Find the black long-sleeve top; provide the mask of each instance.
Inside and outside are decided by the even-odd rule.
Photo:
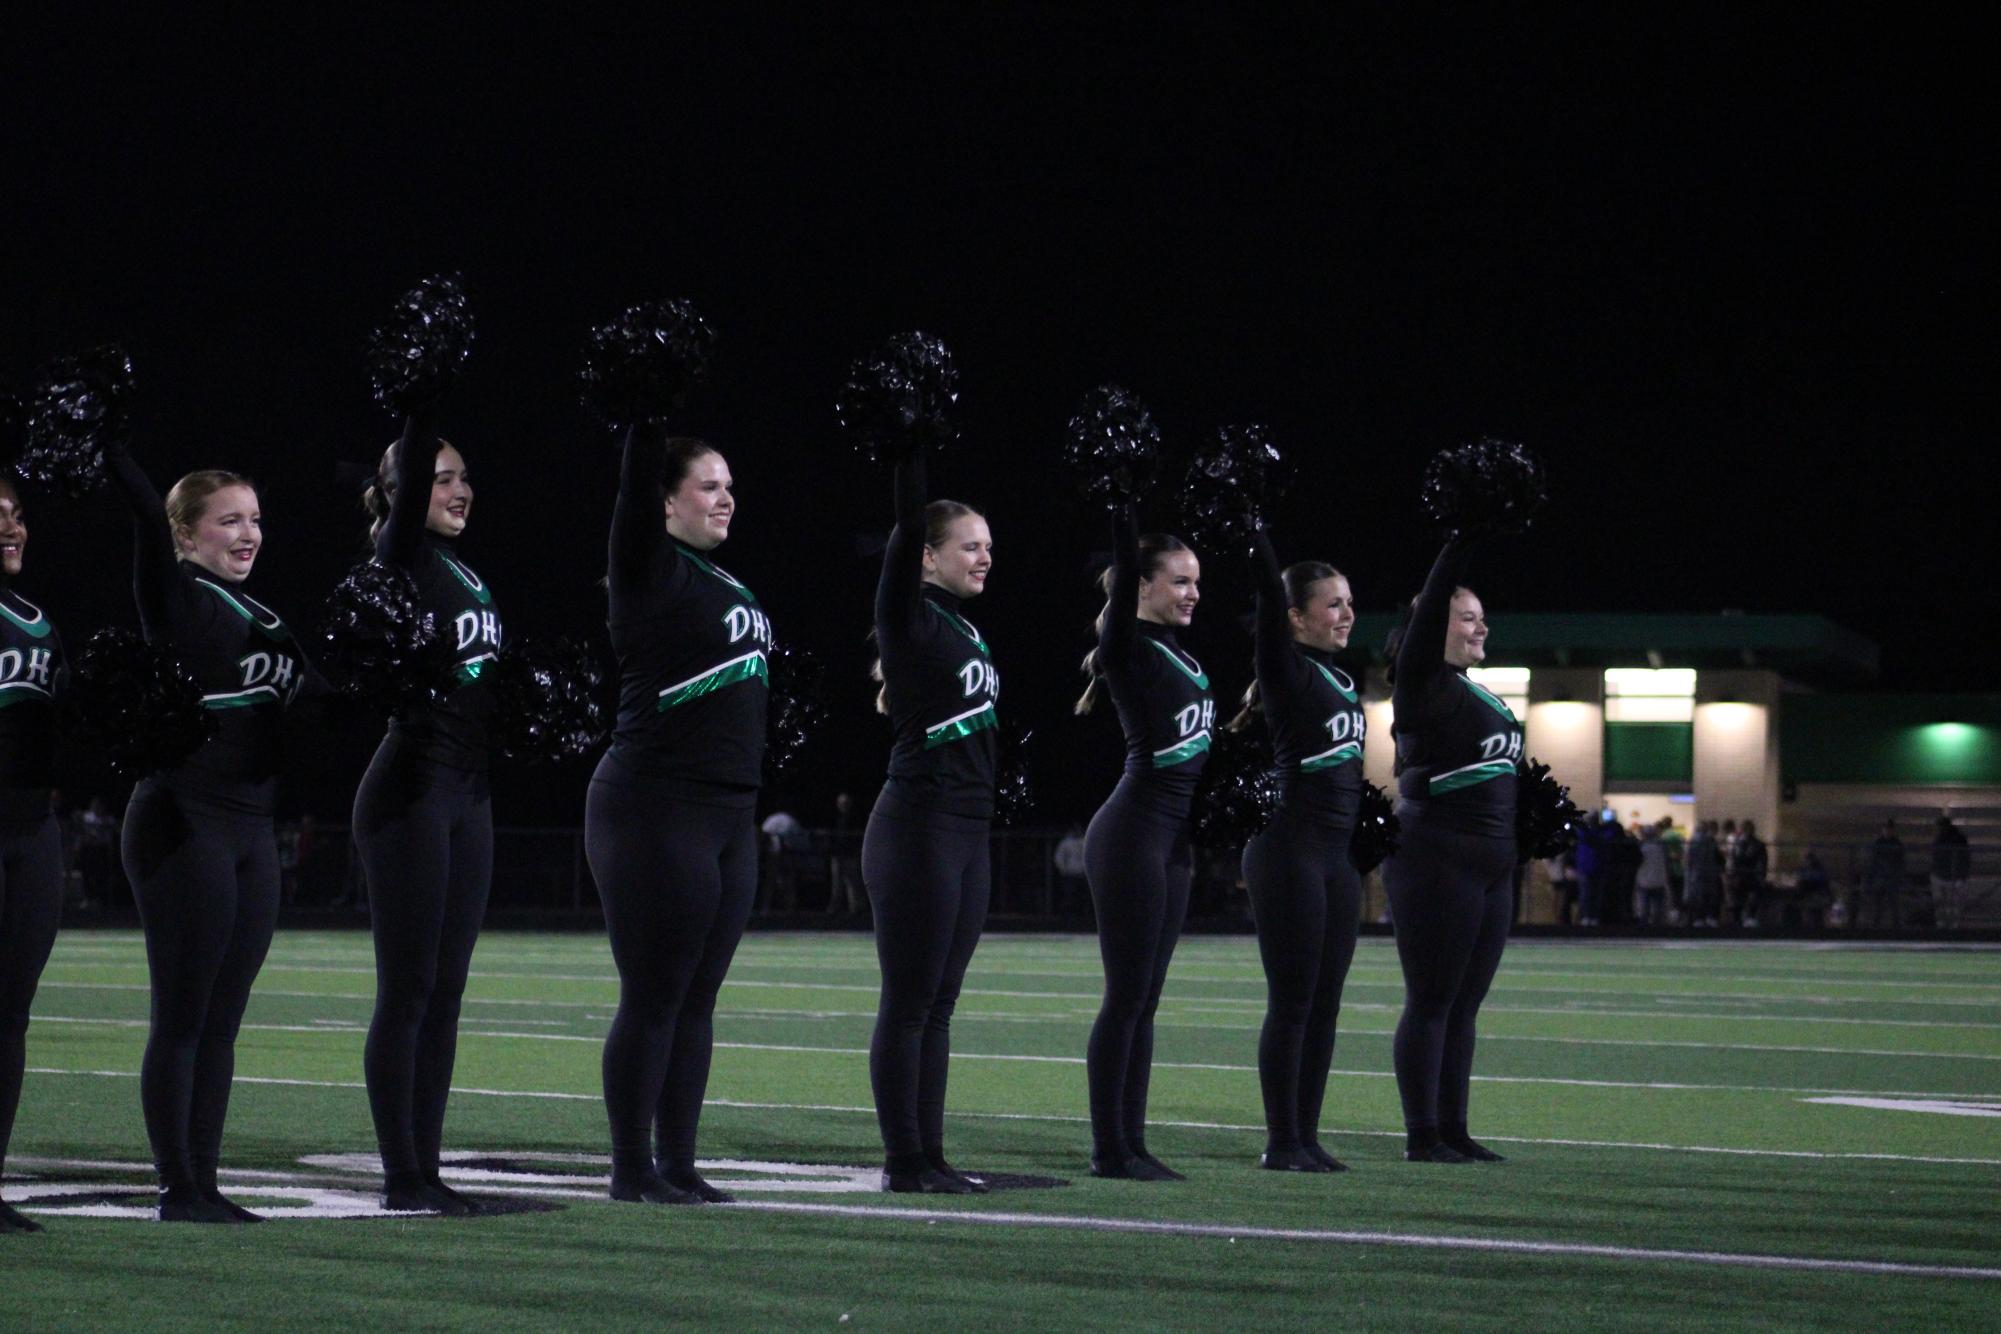
[[[1000,684],[987,641],[963,613],[962,600],[946,590],[922,580],[927,480],[921,453],[897,464],[895,479],[897,521],[886,549],[875,602],[875,627],[895,739],[889,763],[887,789],[900,799],[929,810],[975,819],[992,818],[997,757],[997,707]]]
[[[486,673],[503,645],[501,617],[490,588],[459,558],[454,541],[428,530],[427,523],[438,445],[427,413],[409,418],[395,454],[395,484],[388,515],[376,537],[376,559],[409,570],[418,587],[420,604],[433,616],[439,633],[451,646],[450,689],[443,697],[401,709],[390,721],[390,732],[429,760],[468,772],[483,772],[491,765],[491,731],[495,702]]]
[[[284,764],[284,709],[303,696],[325,694],[327,687],[282,619],[244,587],[175,557],[173,539],[161,498],[130,454],[119,449],[107,457],[112,480],[129,505],[135,520],[134,591],[145,638],[174,648],[187,662],[203,692],[203,707],[216,712],[221,730],[181,765],[146,779],[227,810],[268,817],[274,809],[277,779]]]
[[[666,534],[662,507],[667,441],[659,432],[637,428],[627,433],[609,543],[609,630],[620,673],[620,703],[610,758],[622,772],[638,778],[700,785],[722,800],[750,799],[761,783],[768,694],[768,652],[772,643],[769,619],[750,590],[703,555]]]
[[[1352,831],[1359,812],[1366,721],[1355,682],[1334,661],[1333,654],[1298,643],[1292,634],[1281,568],[1267,537],[1260,531],[1254,564],[1257,581],[1255,661],[1260,700],[1271,733],[1285,809],[1305,815],[1323,829]]]
[[[1460,586],[1467,555],[1465,543],[1455,538],[1443,547],[1418,598],[1399,648],[1392,700],[1401,798],[1422,805],[1448,826],[1495,837],[1514,838],[1516,766],[1522,755],[1523,728],[1505,703],[1444,661],[1444,649],[1454,591]]]
[[[0,573],[0,827],[37,823],[49,812],[56,744],[55,700],[66,666],[61,638],[44,611],[14,590]]]
[[[1173,627],[1140,619],[1136,611],[1140,581],[1137,520],[1131,506],[1121,506],[1113,515],[1113,577],[1099,638],[1097,661],[1116,707],[1127,746],[1127,789],[1152,813],[1174,823],[1187,817],[1211,744],[1216,711],[1206,671],[1179,644]]]

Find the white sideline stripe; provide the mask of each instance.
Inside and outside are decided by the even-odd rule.
[[[2001,1167],[2001,1158],[1950,1157],[1873,1152],[1790,1150],[1482,1134],[1482,1139],[1493,1143],[1833,1161],[1868,1161]],[[876,1117],[873,1106],[810,1104],[707,1098],[703,1106],[747,1110],[814,1112]],[[506,1090],[453,1086],[453,1095],[601,1103],[600,1094],[526,1090]],[[1089,1124],[1088,1115],[966,1111],[951,1111],[946,1114],[956,1119],[982,1119],[1060,1124]],[[1152,1118],[1148,1125],[1163,1128],[1264,1134],[1264,1124],[1234,1123]],[[234,1083],[273,1086],[366,1090],[366,1083],[237,1075]],[[76,1070],[32,1066],[26,1074],[137,1079],[137,1070]],[[1323,1135],[1404,1139],[1405,1131],[1322,1127]]]
[[[1522,1041],[1564,1045],[1689,1049],[1707,1051],[1735,1051],[1956,1060],[2001,1061],[2001,1053],[1953,1052],[1780,1044],[1735,1043],[1697,1040],[1573,1037],[1550,1035],[1481,1033],[1480,1042]],[[875,1018],[876,1011],[798,1010],[735,1007],[717,1010],[719,1017],[821,1020]],[[1080,1010],[1072,1012],[1020,1013],[997,1011],[970,1011],[956,1016],[963,1022],[1015,1022],[1045,1024],[1069,1018],[1090,1018],[1096,1010]],[[572,1009],[603,1009],[604,1002],[468,997],[462,999],[468,1005],[533,1006]],[[254,996],[372,1004],[373,997],[358,993],[257,989]],[[1259,1025],[1220,1024],[1168,1018],[1156,1020],[1156,1026],[1210,1031],[1255,1032]],[[63,982],[44,979],[40,988],[149,992],[146,984]],[[1390,1037],[1394,1031],[1341,1028],[1341,1036]],[[559,1026],[562,1021],[517,1019],[511,1022]],[[1388,1010],[1396,1007],[1355,1004],[1349,1010]],[[463,1023],[492,1023],[501,1021],[470,1017]],[[1483,1007],[1483,1013],[1512,1012],[1502,1007]],[[1200,1013],[1204,1007],[1185,1005],[1181,1008]],[[1560,1011],[1567,1014],[1596,1012]]]
[[[1928,1099],[1948,1099],[1978,1096],[1957,1092],[1805,1086],[1772,1086],[1671,1081],[1627,1081],[1541,1076],[1505,1076],[1472,1074],[1472,1082],[1652,1091],[1721,1091],[1766,1094]],[[871,1054],[867,1048],[832,1048],[822,1046],[715,1041],[715,1049],[793,1054],[863,1056]],[[1083,1066],[1085,1057],[1041,1054],[954,1052],[952,1060]],[[602,1034],[560,1034],[461,1029],[459,1037],[600,1044],[605,1040]],[[243,1024],[242,1030],[351,1035],[367,1031],[362,1026]],[[1258,1074],[1257,1066],[1224,1063],[1155,1061],[1152,1068],[1240,1074]],[[38,1021],[127,1028],[147,1028],[150,1021],[59,1016],[38,1017]],[[1394,1079],[1394,1071],[1333,1068],[1328,1074],[1345,1078]]]
[[[873,1206],[849,1206],[771,1201],[741,1202],[736,1207],[760,1211],[842,1217],[878,1217],[902,1221],[945,1222],[978,1225],[1046,1228],[1211,1239],[1289,1241],[1484,1252],[1520,1255],[1697,1264],[1713,1266],[1866,1274],[1903,1277],[2001,1280],[2001,1268],[1945,1266],[1748,1253],[1693,1251],[1594,1244],[1404,1233],[1278,1228],[1006,1212],[962,1211]]]

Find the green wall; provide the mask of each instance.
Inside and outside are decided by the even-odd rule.
[[[1604,729],[1605,781],[1609,784],[1657,783],[1673,786],[1685,786],[1693,779],[1693,726],[1689,723],[1663,722],[1607,722]]]
[[[1925,784],[2001,785],[2001,695],[1861,695],[1787,694],[1781,702],[1780,741],[1783,778],[1788,783]]]

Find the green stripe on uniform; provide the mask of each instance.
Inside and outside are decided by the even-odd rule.
[[[925,750],[965,739],[981,731],[997,728],[997,714],[991,702],[926,730]]]
[[[1510,761],[1493,761],[1462,768],[1431,779],[1428,785],[1428,792],[1435,794],[1456,790],[1515,773],[1517,767]]]
[[[1210,734],[1206,731],[1187,742],[1154,754],[1152,758],[1153,768],[1171,767],[1183,763],[1210,749],[1211,741]]]
[[[1340,746],[1322,754],[1303,761],[1300,766],[1300,772],[1305,773],[1316,772],[1335,767],[1350,760],[1358,758],[1361,753],[1361,746],[1352,742]]]
[[[661,691],[657,711],[664,712],[699,697],[741,682],[753,679],[768,681],[768,666],[764,655],[760,650],[725,663],[699,676]]]

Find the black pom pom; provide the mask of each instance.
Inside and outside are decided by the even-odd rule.
[[[1237,849],[1263,830],[1277,810],[1280,799],[1278,777],[1261,728],[1242,732],[1217,732],[1200,780],[1194,804],[1193,842],[1198,846],[1210,849]]]
[[[870,462],[892,461],[912,451],[946,446],[957,440],[958,371],[943,341],[915,330],[895,336],[875,352],[854,362],[836,402],[837,419],[850,444]]]
[[[1531,758],[1517,764],[1516,817],[1518,859],[1523,862],[1558,857],[1575,843],[1583,818],[1577,806],[1570,800],[1568,788],[1554,779],[1548,766]]]
[[[1290,467],[1261,425],[1223,427],[1192,461],[1179,490],[1178,507],[1185,527],[1199,545],[1220,549],[1249,550],[1289,477]]]
[[[1400,843],[1401,826],[1392,801],[1381,787],[1364,782],[1357,823],[1350,845],[1351,862],[1360,874],[1366,876],[1396,852]]]
[[[1523,531],[1529,527],[1547,500],[1547,483],[1541,463],[1528,446],[1488,437],[1439,451],[1428,464],[1421,488],[1421,505],[1428,519],[1444,533],[1503,534]]]
[[[1010,724],[1003,727],[999,752],[995,796],[995,823],[1003,827],[1016,827],[1026,824],[1032,817],[1035,807],[1035,793],[1031,767],[1031,746],[1035,731]]]
[[[374,398],[393,413],[404,415],[435,400],[452,385],[468,359],[474,336],[474,321],[458,275],[428,277],[397,300],[390,317],[369,336],[366,365]]]
[[[814,652],[775,641],[767,655],[769,693],[764,764],[768,778],[775,778],[792,770],[828,717],[824,662]]]
[[[216,717],[202,706],[202,690],[185,663],[166,646],[150,644],[131,630],[108,628],[94,633],[71,663],[68,687],[61,697],[63,728],[70,745],[99,760],[124,779],[136,779],[181,764],[216,732]]]
[[[686,398],[708,374],[716,340],[715,332],[686,299],[630,305],[614,320],[592,328],[586,339],[579,378],[582,404],[618,432],[635,425],[656,425],[685,405]]]
[[[325,605],[322,634],[322,665],[343,690],[389,711],[439,696],[445,688],[451,648],[438,633],[433,615],[423,608],[414,576],[401,567],[371,560],[353,566],[336,586]]]
[[[25,409],[24,442],[15,469],[23,479],[78,498],[97,489],[103,483],[105,450],[123,441],[129,433],[129,412],[135,383],[131,358],[119,347],[107,345],[75,357],[60,358],[42,367]]]
[[[1112,507],[1135,502],[1153,486],[1159,465],[1160,433],[1143,402],[1119,385],[1105,384],[1093,389],[1070,421],[1062,458],[1086,496]]]
[[[495,696],[495,736],[503,755],[512,760],[527,762],[562,762],[585,757],[603,741],[608,731],[607,714],[601,695],[605,677],[590,649],[568,640],[544,641],[528,640],[504,649],[488,672]]]
[[[24,443],[25,427],[24,411],[19,396],[10,389],[0,390],[0,459],[12,463]]]

